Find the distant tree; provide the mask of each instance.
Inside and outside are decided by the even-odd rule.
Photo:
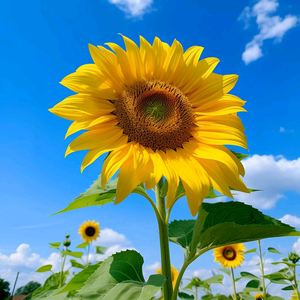
[[[18,288],[14,294],[15,295],[27,295],[31,293],[41,286],[41,284],[37,282],[31,281],[26,284],[26,285],[19,288]]]
[[[0,299],[6,299],[8,297],[10,293],[9,292],[9,284],[10,286],[9,282],[5,281],[4,280],[0,278]]]

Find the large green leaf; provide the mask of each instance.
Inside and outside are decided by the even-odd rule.
[[[83,252],[76,252],[66,251],[62,251],[60,252],[64,255],[67,255],[78,258],[81,258],[83,254]]]
[[[117,185],[118,181],[118,175],[115,179],[108,182],[102,190],[101,183],[101,173],[91,186],[86,191],[76,198],[75,198],[73,202],[69,203],[69,206],[62,210],[51,215],[53,215],[69,211],[76,209],[92,206],[101,206],[110,203],[114,202],[113,199],[115,198]],[[143,184],[139,184],[133,191],[133,192],[144,196],[148,196],[145,190]]]
[[[103,262],[99,262],[99,263],[93,265],[89,265],[89,266],[78,273],[68,282],[66,286],[57,293],[58,294],[72,291],[76,291],[80,290],[83,287],[85,283],[88,279],[96,270],[100,265]]]
[[[46,272],[51,271],[52,267],[52,266],[50,263],[49,265],[45,265],[36,270],[36,272]]]
[[[115,254],[105,260],[87,280],[82,288],[76,295],[83,300],[93,299],[94,300],[115,300],[119,299],[126,300],[148,300],[156,294],[162,287],[164,280],[164,276],[158,274],[150,276],[150,277],[146,284],[142,272],[142,266],[144,261],[141,255],[137,252],[133,250],[127,250]]]
[[[32,296],[31,300],[41,300],[39,299],[48,300],[69,300],[68,296],[67,298],[67,293],[62,294],[58,295],[55,295],[57,292],[56,288],[55,290],[45,290],[38,294],[34,296]],[[71,298],[74,300],[79,298],[74,297],[76,298]]]
[[[71,259],[70,260],[72,267],[74,267],[84,269],[85,267],[85,266],[75,260]]]
[[[275,219],[265,215],[251,206],[240,202],[221,202],[212,204],[208,203],[203,203],[199,209],[198,218],[205,218],[203,229],[194,234],[195,239],[197,239],[200,250],[208,247],[213,248],[228,244],[253,241],[271,237],[294,236],[299,236],[300,232],[295,230],[296,229]]]
[[[212,283],[222,283],[223,279],[224,279],[224,275],[219,274],[204,280],[203,281],[211,284]]]
[[[173,220],[169,225],[169,240],[180,245],[181,247],[186,248],[190,245],[192,239],[194,227],[195,225],[195,220]]]

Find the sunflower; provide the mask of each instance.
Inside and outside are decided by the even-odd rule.
[[[81,236],[83,240],[87,243],[92,242],[92,241],[97,239],[100,233],[100,230],[99,223],[95,223],[94,219],[93,221],[88,220],[90,221],[85,221],[80,227],[78,232]]]
[[[179,272],[172,264],[171,269],[171,271],[172,285],[174,289],[179,273]],[[157,274],[162,274],[162,270],[160,266],[156,271]]]
[[[110,50],[102,46],[89,46],[90,51],[94,64],[85,64],[62,80],[61,84],[77,93],[56,104],[50,111],[58,116],[74,121],[66,132],[66,137],[81,130],[87,130],[69,144],[66,155],[79,150],[89,150],[83,160],[81,167],[81,171],[104,153],[110,152],[102,167],[101,184],[103,188],[111,177],[120,169],[115,202],[117,204],[124,200],[139,183],[144,182],[147,189],[152,189],[163,176],[168,181],[167,208],[172,206],[180,180],[184,186],[190,211],[194,217],[203,200],[207,196],[210,187],[229,197],[233,198],[229,187],[244,192],[249,192],[240,177],[245,173],[243,166],[233,153],[223,145],[239,146],[248,149],[243,125],[237,113],[246,110],[242,107],[246,102],[229,93],[238,79],[237,75],[219,75],[212,72],[220,60],[211,57],[199,60],[204,47],[194,46],[184,51],[182,45],[175,39],[171,46],[156,37],[152,45],[140,36],[140,48],[129,38],[123,36],[126,51],[116,44],[106,43]]]
[[[261,293],[259,293],[254,296],[255,300],[263,300],[264,299],[263,296],[265,296]]]
[[[215,259],[214,261],[218,261],[223,267],[224,268],[228,268],[232,267],[235,268],[236,266],[240,266],[244,259],[243,253],[246,248],[242,243],[238,243],[240,244],[234,244],[215,248],[213,252]]]
[[[297,291],[293,291],[290,298],[292,300],[299,300],[298,296]]]

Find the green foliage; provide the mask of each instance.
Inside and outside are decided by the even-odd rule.
[[[76,260],[70,259],[70,260],[72,267],[74,267],[83,269],[86,267],[80,263],[79,264]]]
[[[81,244],[76,247],[77,248],[83,248],[83,249],[90,243],[85,243],[85,242]]]
[[[253,249],[248,250],[244,252],[244,255],[247,254],[256,252],[257,248],[253,248]]]
[[[24,286],[18,288],[14,294],[15,295],[27,295],[31,293],[37,289],[37,288],[41,287],[41,284],[37,282],[31,281],[29,282]]]
[[[36,272],[46,272],[51,271],[52,267],[52,265],[48,264],[50,265],[45,265],[36,270]]]
[[[102,300],[115,300],[120,299],[120,295],[122,295],[122,300],[148,300],[156,294],[162,287],[164,280],[164,276],[158,274],[150,276],[149,280],[145,282],[142,272],[143,259],[141,255],[135,251],[131,250],[127,250],[115,254],[105,260],[104,261],[87,280],[82,288],[78,292],[76,296],[83,300],[87,299]]]
[[[79,258],[81,258],[83,254],[83,252],[74,252],[67,250],[69,251],[61,251],[62,254],[65,255],[74,257]]]
[[[73,210],[86,207],[93,206],[101,206],[110,203],[114,202],[113,199],[115,198],[117,185],[118,181],[118,176],[113,180],[109,181],[102,190],[101,183],[101,173],[91,186],[86,191],[76,198],[75,198],[73,202],[69,203],[69,206],[62,210],[51,215],[53,215]],[[136,193],[147,197],[148,196],[144,188],[144,184],[140,184],[134,189],[132,193]]]
[[[105,247],[100,246],[96,246],[96,253],[99,254],[104,254],[107,248]]]
[[[190,295],[184,292],[180,292],[179,291],[178,296],[180,299],[193,300],[195,298],[194,295]]]
[[[224,278],[224,276],[219,274],[220,275],[216,275],[207,279],[203,280],[204,281],[211,284],[212,283],[222,283]]]
[[[6,299],[9,295],[9,289],[10,291],[9,284],[10,286],[9,282],[5,281],[1,278],[0,279],[0,299]]]
[[[59,248],[59,247],[61,244],[61,242],[56,242],[58,243],[48,243],[50,244],[50,248],[60,249]]]
[[[283,254],[280,252],[276,249],[272,247],[270,247],[269,246],[268,251],[275,254]]]
[[[207,250],[229,244],[253,241],[260,239],[272,237],[293,236],[299,236],[300,232],[296,231],[294,228],[275,219],[265,215],[251,206],[243,203],[230,201],[225,203],[221,202],[212,204],[208,203],[203,203],[199,209],[197,220],[186,220],[174,221],[169,224],[169,231],[170,241],[178,244],[183,248],[190,252],[190,258],[194,256],[196,250]],[[195,224],[192,234],[193,223]]]

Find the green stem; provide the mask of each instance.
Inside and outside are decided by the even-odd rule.
[[[160,196],[160,191],[162,187],[163,183],[163,178],[157,183],[155,193],[156,193],[157,209],[159,214],[158,221],[160,241],[161,255],[161,261],[162,273],[166,278],[163,288],[163,292],[164,300],[171,300],[173,292],[172,283],[171,267],[170,258],[169,242],[168,231],[168,223],[166,217],[165,198]]]
[[[195,300],[198,300],[198,287],[196,285],[195,290],[196,288],[195,296]]]
[[[299,291],[298,286],[296,275],[296,268],[294,265],[293,269],[295,286],[295,290],[297,293],[298,299],[300,299],[300,295]]]
[[[236,292],[236,287],[235,285],[234,274],[232,266],[230,269],[231,269],[231,278],[232,284],[234,295],[234,300],[238,300]]]
[[[229,295],[233,298],[233,296],[231,292],[223,283],[222,281],[221,285],[228,291]]]
[[[177,298],[178,293],[181,280],[186,269],[189,265],[191,263],[188,261],[186,261],[183,265],[180,271],[177,279],[176,284],[174,288],[172,300],[176,300]]]
[[[264,271],[264,266],[262,254],[261,245],[260,240],[257,241],[259,249],[260,264],[262,277],[263,289],[263,298],[264,300],[267,299],[266,292],[265,282]]]
[[[86,265],[88,268],[89,264],[89,259],[90,247],[90,243],[88,244],[87,253],[87,258]]]
[[[61,286],[62,288],[63,282],[63,271],[66,259],[66,256],[68,255],[64,254],[64,258],[62,263],[61,266],[60,281],[59,289]],[[65,247],[65,251],[67,251],[67,247]]]

